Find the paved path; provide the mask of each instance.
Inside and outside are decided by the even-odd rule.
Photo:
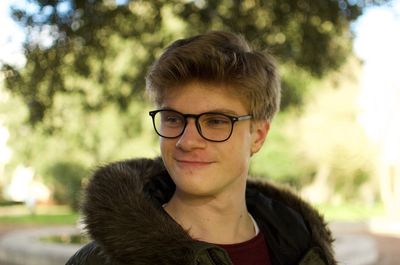
[[[59,236],[79,233],[79,231],[76,227],[66,226],[59,227],[54,225],[53,227],[39,228],[25,228],[14,231],[8,233],[4,233],[0,239],[0,264],[3,265],[13,264],[18,265],[48,265],[65,264],[69,257],[75,253],[80,247],[80,245],[53,244],[39,241],[39,238],[51,236]]]
[[[373,237],[377,244],[380,255],[379,259],[377,264],[382,265],[399,265],[400,263],[400,238],[398,237],[383,235],[374,235]]]
[[[400,265],[400,221],[375,220],[368,223],[336,223],[331,225],[332,230],[338,235],[346,235],[353,237],[365,236],[372,240],[375,246],[376,251],[378,254],[377,260],[373,265]],[[368,256],[371,253],[359,253]],[[354,263],[344,263],[344,265],[349,265]],[[354,245],[361,243],[357,240]]]

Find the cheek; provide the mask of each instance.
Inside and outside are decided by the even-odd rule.
[[[160,149],[167,149],[174,145],[174,143],[173,139],[168,139],[160,137],[159,143],[160,147]]]
[[[232,162],[234,167],[235,165],[236,167],[240,165],[247,164],[250,156],[251,154],[251,138],[248,134],[247,136],[245,133],[239,137],[235,139],[235,142],[230,143],[228,147],[227,149],[226,147],[226,155]]]
[[[245,130],[244,131],[243,130],[237,139],[236,138],[236,143],[231,146],[236,150],[232,150],[233,155],[234,154],[237,153],[239,154],[239,152],[242,156],[246,156],[251,154],[252,139],[251,134],[249,131]]]
[[[174,141],[171,141],[171,139],[167,139],[161,138],[160,141],[160,145],[159,143],[161,155],[164,161],[167,159],[169,159],[171,157],[171,153],[172,153],[175,146],[175,145]]]
[[[249,151],[246,144],[240,143],[242,144],[237,143],[234,147],[232,147],[226,152],[225,157],[226,163],[225,168],[224,170],[231,176],[239,177],[244,179],[246,178],[248,174],[249,164]]]

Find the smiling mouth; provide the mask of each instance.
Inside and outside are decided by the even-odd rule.
[[[177,163],[184,166],[206,166],[212,164],[213,162],[204,161],[188,160],[182,160],[176,159]]]

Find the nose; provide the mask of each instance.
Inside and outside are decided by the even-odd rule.
[[[195,120],[189,119],[187,123],[186,127],[183,133],[178,139],[176,146],[180,149],[184,151],[190,151],[193,149],[200,149],[205,147],[206,145],[206,141],[200,134],[196,126]]]

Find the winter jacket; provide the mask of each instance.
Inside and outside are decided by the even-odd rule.
[[[162,209],[162,205],[172,197],[175,187],[160,158],[154,160],[150,159],[131,160],[119,162],[99,168],[88,184],[82,208],[83,219],[87,232],[94,241],[81,248],[65,265],[228,265],[232,264],[225,250],[212,244],[196,241]],[[336,264],[333,254],[331,233],[320,215],[309,205],[288,189],[279,187],[259,180],[250,179],[247,184],[246,199],[248,210],[256,221],[266,240],[270,257],[273,265],[331,265]]]

